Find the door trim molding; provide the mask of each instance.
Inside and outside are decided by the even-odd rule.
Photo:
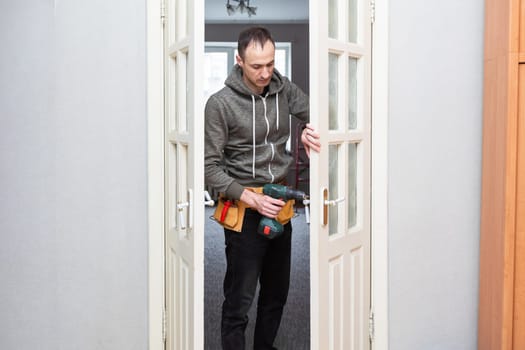
[[[389,45],[388,22],[388,8],[389,0],[375,0],[375,21],[373,25],[372,70],[372,174],[371,221],[371,231],[372,237],[371,241],[372,259],[371,263],[372,275],[372,289],[371,302],[374,313],[374,341],[372,345],[372,350],[387,350],[389,337],[388,328],[388,290],[389,286],[388,279],[388,129],[389,93],[388,89],[389,79],[389,60],[388,49]]]
[[[148,342],[150,350],[164,350],[163,330],[164,318],[164,200],[164,156],[163,95],[163,35],[161,15],[161,0],[147,0],[146,9],[147,15],[146,19],[147,41],[147,61],[146,65],[147,73],[147,148],[148,162],[147,167],[148,175]]]

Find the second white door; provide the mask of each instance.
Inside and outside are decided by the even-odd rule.
[[[370,348],[369,331],[370,287],[370,175],[371,153],[370,148],[371,102],[371,22],[369,1],[360,0],[310,0],[310,54],[311,114],[312,122],[321,134],[322,152],[312,155],[310,173],[310,189],[312,197],[311,220],[311,307],[312,349],[366,350]]]

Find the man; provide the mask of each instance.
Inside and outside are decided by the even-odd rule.
[[[275,44],[268,30],[261,27],[252,27],[239,33],[237,63],[225,82],[225,87],[210,97],[205,108],[205,167],[206,183],[222,193],[231,200],[239,201],[249,208],[245,211],[240,232],[225,228],[227,270],[224,280],[224,301],[222,309],[221,335],[223,349],[241,350],[246,348],[244,334],[248,319],[247,314],[254,298],[258,280],[260,284],[254,340],[254,349],[272,349],[288,294],[290,275],[291,237],[291,222],[285,224],[284,234],[271,240],[257,233],[257,227],[262,216],[276,218],[286,202],[258,193],[255,189],[269,183],[284,183],[293,159],[286,151],[286,142],[289,136],[289,114],[294,115],[301,120],[307,122],[309,118],[309,98],[294,84],[274,69]],[[319,136],[310,124],[302,132],[301,139],[309,156],[310,150],[320,151]]]

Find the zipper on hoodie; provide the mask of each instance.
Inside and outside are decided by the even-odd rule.
[[[270,144],[268,141],[268,137],[270,130],[270,124],[267,115],[267,109],[266,98],[268,95],[267,93],[265,97],[261,96],[260,97],[263,103],[264,109],[264,116],[267,128],[266,134],[265,137],[265,143],[266,145],[270,145],[272,153],[271,159],[270,160],[268,164],[268,171],[271,177],[271,183],[273,183],[275,179],[275,178],[271,170],[271,166],[275,156],[275,149],[274,144],[270,142]]]

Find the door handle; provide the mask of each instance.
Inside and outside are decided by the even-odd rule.
[[[304,199],[303,202],[304,207],[305,211],[305,219],[307,224],[310,224],[310,210],[309,206],[310,204],[310,200],[308,199]]]
[[[323,226],[326,226],[328,223],[328,207],[331,206],[335,206],[345,201],[345,197],[341,197],[337,199],[333,200],[331,200],[327,197],[329,196],[327,188],[323,188],[322,193],[323,191]]]
[[[179,225],[182,230],[186,229],[186,225],[184,213],[184,209],[188,207],[189,207],[190,203],[188,202],[182,202],[184,203],[179,203],[177,204],[177,208],[179,216]]]
[[[193,198],[193,193],[192,189],[188,189],[188,201],[186,202],[181,202],[177,204],[177,210],[179,214],[179,218],[180,228],[182,230],[186,229],[186,222],[184,212],[184,208],[188,208],[189,223],[188,228],[191,229],[193,224],[193,212],[192,208]]]
[[[325,200],[324,203],[327,206],[335,206],[340,203],[344,201],[345,199],[346,198],[342,197],[335,200]]]
[[[214,201],[211,197],[208,191],[204,191],[205,200],[204,204],[206,205],[204,206],[214,206],[215,202]]]

